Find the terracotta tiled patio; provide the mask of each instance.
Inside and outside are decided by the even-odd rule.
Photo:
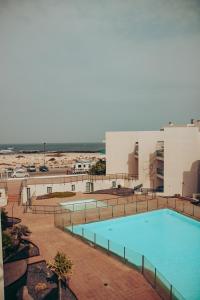
[[[52,259],[58,250],[66,253],[73,261],[74,265],[74,269],[70,285],[71,288],[75,293],[79,299],[92,300],[98,299],[109,300],[115,299],[154,300],[160,299],[156,292],[138,272],[114,258],[104,253],[97,249],[93,248],[76,238],[54,227],[53,220],[53,215],[44,215],[24,214],[22,208],[15,203],[13,215],[22,219],[22,223],[28,225],[31,231],[32,231],[31,238],[39,247],[41,256],[46,260]],[[7,207],[10,216],[11,214],[11,207],[10,203]]]

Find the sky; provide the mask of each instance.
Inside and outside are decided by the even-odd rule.
[[[170,121],[177,123],[189,123],[191,118],[200,119],[200,0],[63,0],[0,0],[0,143],[71,142],[100,142],[104,139],[106,131],[157,130]]]

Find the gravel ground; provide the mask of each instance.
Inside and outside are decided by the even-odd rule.
[[[44,300],[42,299],[49,300],[54,300],[58,298],[57,289],[57,281],[55,275],[50,271],[48,269],[45,262],[42,262],[34,264],[28,266],[27,273],[27,285],[29,293],[34,300]],[[62,286],[62,299],[65,300],[75,300],[77,299],[73,293],[72,293],[68,287],[66,287]],[[46,285],[47,288],[38,292],[37,293],[36,286],[38,283],[42,283],[42,284]]]

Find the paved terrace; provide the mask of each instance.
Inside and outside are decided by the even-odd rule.
[[[70,282],[70,286],[80,300],[96,300],[94,299],[103,300],[129,299],[140,300],[156,300],[160,299],[155,290],[151,287],[140,273],[112,257],[101,251],[91,247],[78,239],[54,227],[53,220],[53,215],[44,215],[24,214],[22,208],[15,203],[14,206],[14,216],[22,219],[22,223],[27,225],[32,232],[31,237],[32,241],[37,244],[40,249],[40,254],[46,260],[52,259],[55,255],[57,251],[63,251],[74,261],[74,269],[71,281]],[[7,209],[10,216],[11,214],[13,204],[8,204]],[[98,195],[98,200],[101,197],[105,197],[105,195]],[[80,198],[81,194],[77,194],[77,198]]]

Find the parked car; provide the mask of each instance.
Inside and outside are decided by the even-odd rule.
[[[47,166],[40,166],[39,169],[40,172],[48,172],[49,170]]]
[[[11,175],[12,178],[20,178],[29,177],[29,175],[27,171],[23,169],[17,169],[16,171],[15,169]]]
[[[5,173],[7,177],[11,177],[12,174],[14,170],[13,168],[6,168],[5,171]]]
[[[36,172],[36,167],[34,166],[28,166],[27,169],[28,172]]]

